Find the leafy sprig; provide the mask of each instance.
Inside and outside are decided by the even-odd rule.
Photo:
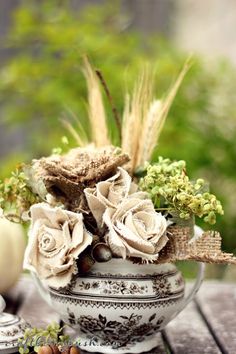
[[[7,178],[2,181],[0,179],[0,208],[3,209],[4,216],[10,220],[16,222],[24,222],[24,213],[28,211],[31,205],[36,203],[42,200],[34,193],[33,193],[28,183],[28,178],[25,174],[22,169],[24,167],[20,167],[14,172],[12,172],[11,178]]]
[[[45,328],[29,328],[25,330],[23,338],[18,340],[19,350],[19,354],[26,354],[30,353],[31,348],[33,348],[35,352],[39,352],[40,346],[50,344],[61,345],[63,346],[68,344],[71,338],[67,335],[63,335],[62,332],[64,328],[59,325],[60,324],[55,323],[51,323]]]
[[[194,215],[201,218],[204,217],[204,221],[210,224],[214,224],[216,221],[216,214],[224,215],[223,209],[221,203],[215,196],[207,191],[208,187],[206,182],[201,178],[194,182],[189,180],[189,178],[186,173],[186,165],[185,161],[175,161],[173,162],[169,159],[164,159],[160,156],[157,163],[153,165],[149,164],[146,169],[146,174],[140,181],[139,185],[142,190],[148,192],[157,210],[164,210],[177,212],[182,219],[189,219]]]

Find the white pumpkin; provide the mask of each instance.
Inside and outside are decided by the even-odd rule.
[[[26,241],[23,227],[19,224],[13,223],[4,218],[0,218],[0,294],[4,294],[15,283],[19,277],[22,271],[23,260],[26,243]]]

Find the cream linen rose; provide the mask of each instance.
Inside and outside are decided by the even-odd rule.
[[[131,177],[125,169],[119,167],[116,174],[110,178],[104,181],[97,183],[94,188],[87,188],[84,190],[89,208],[91,211],[97,223],[98,227],[101,227],[103,222],[103,214],[107,208],[116,208],[122,200],[128,197],[137,197],[141,199],[147,198],[147,194],[143,192],[138,192],[138,186],[132,181]]]
[[[165,233],[167,225],[166,219],[161,214],[156,212],[150,199],[142,200],[135,198],[127,198],[116,208],[118,209],[108,208],[105,212],[103,218],[104,222],[107,226],[109,231],[106,235],[106,241],[114,254],[123,258],[130,257],[138,257],[146,261],[153,261],[157,259],[159,252],[167,243],[168,239]]]
[[[92,243],[92,235],[86,231],[83,222],[83,215],[79,213],[75,213],[64,210],[58,207],[51,207],[46,203],[40,203],[32,206],[30,210],[31,212],[31,225],[29,233],[29,242],[25,253],[24,268],[35,271],[41,279],[45,279],[45,282],[50,286],[57,288],[64,287],[69,284],[73,274],[76,272],[76,260],[81,252]]]

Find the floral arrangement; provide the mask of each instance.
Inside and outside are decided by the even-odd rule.
[[[79,146],[63,154],[58,151],[47,157],[32,161],[30,165],[23,166],[7,180],[0,184],[0,203],[4,215],[14,221],[30,221],[29,240],[25,255],[25,267],[33,271],[50,286],[56,288],[67,287],[74,278],[89,271],[95,262],[107,262],[116,256],[137,263],[148,262],[159,263],[187,259],[208,262],[236,263],[236,257],[221,251],[221,238],[218,232],[210,231],[193,235],[194,217],[203,218],[206,223],[215,224],[217,214],[223,215],[222,206],[215,196],[209,193],[207,184],[202,178],[192,182],[188,177],[185,161],[172,161],[160,157],[156,163],[150,162],[169,109],[177,91],[190,65],[188,60],[168,95],[162,100],[153,99],[152,75],[146,71],[141,75],[131,97],[126,96],[123,120],[119,116],[106,83],[101,73],[93,69],[85,58],[84,71],[88,87],[88,99],[90,130],[90,137],[79,123],[77,131],[69,122],[63,122],[76,139]],[[111,106],[120,136],[120,147],[114,146],[110,140],[100,86],[104,88]]]

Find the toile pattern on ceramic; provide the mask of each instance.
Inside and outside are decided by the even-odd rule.
[[[31,272],[44,299],[57,310],[64,321],[76,329],[81,348],[91,352],[112,353],[141,353],[155,347],[157,334],[193,299],[203,280],[204,263],[236,263],[234,255],[221,251],[221,235],[213,230],[203,231],[194,224],[198,217],[211,225],[215,224],[217,214],[223,215],[223,209],[219,200],[207,190],[208,185],[203,179],[191,180],[188,175],[185,161],[174,161],[160,157],[154,162],[150,162],[169,109],[189,65],[188,60],[165,100],[157,100],[153,97],[152,76],[146,72],[142,73],[131,97],[126,97],[122,120],[110,99],[117,127],[119,146],[115,146],[110,137],[99,81],[100,77],[85,58],[84,71],[88,88],[88,107],[90,130],[89,136],[81,125],[78,133],[69,122],[65,123],[76,139],[78,146],[63,153],[57,149],[52,155],[35,160],[18,171],[6,183],[6,188],[1,189],[0,201],[4,216],[10,219],[29,223],[29,238],[24,260],[24,267]],[[186,295],[184,278],[174,262],[189,260],[198,262],[199,268],[195,283],[190,293]],[[102,86],[107,84],[102,80]]]

